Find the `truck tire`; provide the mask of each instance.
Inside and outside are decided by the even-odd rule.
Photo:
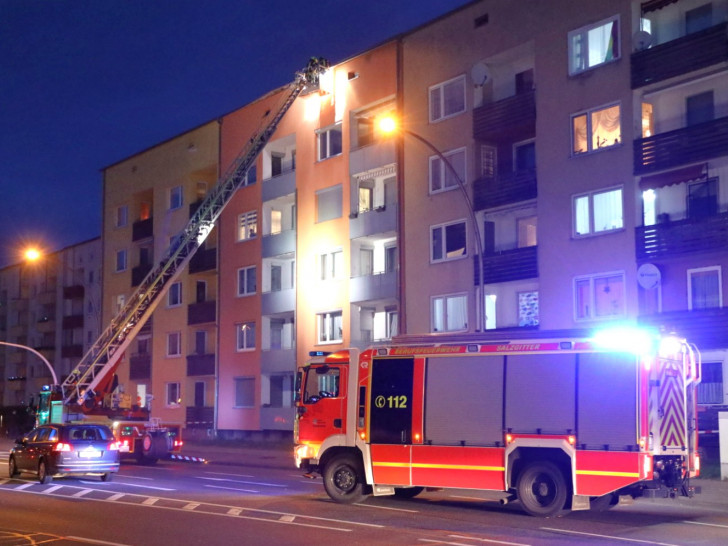
[[[354,455],[349,454],[335,455],[326,465],[323,474],[324,487],[328,495],[334,500],[343,504],[349,504],[359,502],[365,499],[363,472],[361,464]]]
[[[38,468],[38,479],[41,484],[50,484],[52,481],[52,475],[48,471],[47,463],[43,460],[40,460]]]
[[[146,433],[139,442],[138,440],[135,450],[137,463],[141,465],[155,465],[158,459],[156,446],[160,442],[155,442],[155,438],[151,433]]]
[[[564,508],[567,498],[567,486],[563,474],[555,464],[545,461],[532,463],[525,467],[518,478],[517,487],[517,495],[523,508],[529,515],[541,517],[549,517],[555,515]]]
[[[424,487],[396,487],[394,490],[394,496],[401,499],[410,499],[415,497],[421,493],[424,489]]]

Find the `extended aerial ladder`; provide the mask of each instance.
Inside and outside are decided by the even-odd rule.
[[[170,285],[179,275],[202,244],[236,191],[243,183],[248,171],[275,131],[280,122],[295,100],[303,91],[317,86],[319,77],[329,65],[323,58],[312,58],[306,68],[296,74],[295,80],[291,83],[279,109],[272,114],[267,112],[261,128],[249,141],[191,218],[185,228],[170,246],[161,262],[149,272],[127,302],[85,355],[70,375],[61,383],[60,390],[64,406],[79,405],[84,412],[95,408],[98,392],[109,384],[121,357],[152,313]]]

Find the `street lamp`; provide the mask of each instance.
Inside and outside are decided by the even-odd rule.
[[[39,357],[45,364],[49,370],[51,374],[53,381],[53,386],[58,385],[58,380],[55,372],[52,366],[48,360],[40,353],[34,349],[30,347],[23,345],[8,342],[0,341],[0,345],[3,345],[23,349],[29,351]]]
[[[424,137],[403,127],[400,127],[395,118],[389,115],[383,117],[378,120],[378,126],[380,131],[385,134],[392,134],[397,132],[411,136],[429,148],[447,167],[455,179],[461,192],[469,214],[473,227],[478,255],[478,264],[479,294],[476,298],[478,321],[476,331],[480,330],[485,331],[485,324],[486,320],[485,307],[483,258],[484,256],[483,245],[475,213],[472,202],[463,181],[451,163],[437,147]]]

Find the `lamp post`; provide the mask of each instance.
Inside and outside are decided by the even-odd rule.
[[[50,371],[54,386],[58,385],[58,380],[55,372],[52,366],[48,360],[40,353],[34,349],[30,347],[23,345],[8,342],[0,341],[0,345],[3,345],[23,349],[29,351],[39,357],[45,364]]]
[[[411,136],[423,144],[436,155],[446,166],[455,179],[461,192],[463,199],[466,204],[475,235],[475,239],[478,255],[478,268],[479,294],[476,298],[478,320],[477,324],[476,331],[485,331],[485,324],[486,320],[485,307],[483,258],[484,256],[483,245],[472,202],[463,181],[451,163],[437,147],[424,137],[405,128],[399,126],[396,120],[390,116],[385,116],[379,120],[378,124],[381,131],[386,134],[390,134],[397,132]]]

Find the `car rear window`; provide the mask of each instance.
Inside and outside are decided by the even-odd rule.
[[[107,427],[89,426],[80,426],[76,427],[69,427],[67,430],[67,438],[71,441],[77,440],[98,441],[109,441],[113,439],[111,432]]]

